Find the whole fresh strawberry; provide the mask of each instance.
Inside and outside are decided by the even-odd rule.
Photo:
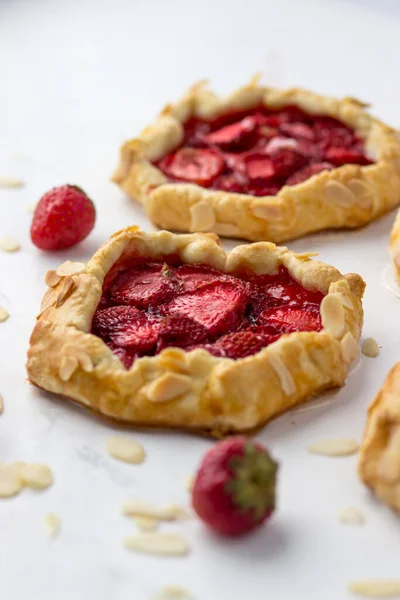
[[[225,440],[218,443],[207,452],[197,473],[192,493],[192,502],[194,509],[201,520],[211,528],[221,534],[229,536],[237,536],[245,534],[258,527],[271,515],[275,507],[275,484],[278,465],[272,459],[267,450],[257,443],[253,442],[242,436],[237,436]]]
[[[70,185],[65,185],[48,191],[40,200],[35,211],[31,227],[31,238],[33,243],[42,250],[60,250],[68,248],[82,241],[92,230],[95,222],[96,213],[94,205],[82,189],[76,186]]]

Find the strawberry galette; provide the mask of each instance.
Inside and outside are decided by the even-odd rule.
[[[396,215],[391,232],[390,238],[389,251],[391,256],[394,269],[395,275],[400,284],[400,209]]]
[[[363,442],[360,450],[359,469],[359,475],[363,482],[372,489],[382,501],[400,512],[400,361],[391,369],[375,399],[369,408]]]
[[[114,179],[129,195],[142,203],[152,222],[163,228],[182,231],[207,231],[230,237],[279,242],[319,230],[330,228],[351,228],[364,225],[400,203],[400,143],[394,131],[369,115],[364,104],[352,98],[338,100],[298,89],[284,91],[262,87],[255,81],[225,99],[218,98],[202,84],[196,85],[174,105],[167,105],[154,125],[144,130],[139,138],[125,143],[121,150],[121,158]]]
[[[250,430],[322,389],[343,384],[350,364],[357,354],[362,317],[361,300],[365,283],[357,274],[342,275],[334,268],[266,242],[237,247],[228,254],[220,247],[218,238],[212,234],[175,235],[165,231],[149,234],[132,227],[113,235],[87,264],[67,262],[56,271],[48,272],[46,280],[50,288],[44,298],[29,350],[28,373],[31,382],[43,388],[69,397],[108,417],[136,424],[166,426],[203,430],[218,435],[230,432]]]

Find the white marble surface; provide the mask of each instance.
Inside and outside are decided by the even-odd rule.
[[[400,126],[399,13],[393,3],[331,1],[266,1],[92,0],[0,0],[0,175],[23,177],[27,186],[20,190],[0,190],[0,235],[11,234],[21,240],[22,250],[14,255],[0,253],[0,304],[8,308],[12,317],[0,327],[0,388],[6,407],[0,419],[0,460],[44,461],[54,469],[55,485],[43,494],[25,491],[16,499],[0,501],[0,597],[9,600],[150,600],[160,587],[171,582],[189,587],[197,600],[263,600],[267,598],[306,600],[350,600],[346,585],[352,579],[399,576],[400,524],[394,515],[374,501],[355,477],[355,457],[333,460],[307,454],[306,444],[326,436],[361,437],[366,409],[390,366],[400,357],[399,318],[400,302],[381,282],[388,259],[386,249],[393,213],[361,231],[314,236],[288,245],[293,249],[319,251],[322,258],[344,271],[359,271],[367,281],[364,336],[374,336],[382,348],[378,359],[362,358],[343,389],[323,396],[326,402],[312,411],[292,413],[274,422],[258,436],[281,462],[278,511],[268,526],[254,536],[233,542],[213,537],[195,519],[181,526],[167,525],[165,530],[183,529],[192,543],[192,553],[187,559],[160,559],[125,553],[119,540],[134,530],[134,525],[120,515],[120,505],[127,496],[164,503],[187,501],[184,483],[211,442],[182,434],[124,432],[142,441],[148,453],[148,461],[140,468],[115,462],[105,453],[105,443],[113,429],[77,408],[36,391],[26,383],[24,366],[28,339],[44,288],[43,273],[67,258],[85,260],[112,231],[134,222],[151,229],[141,210],[129,202],[109,181],[120,142],[149,122],[163,103],[173,99],[193,81],[209,76],[219,91],[231,89],[260,69],[272,85],[301,85],[337,95],[353,95],[372,102],[375,113]],[[80,184],[95,200],[98,210],[97,228],[82,245],[67,253],[43,255],[29,241],[30,217],[25,208],[51,186],[66,182]],[[338,512],[352,504],[364,512],[367,523],[362,529],[338,524]],[[44,535],[43,515],[51,510],[62,518],[62,531],[58,539],[49,541]]]

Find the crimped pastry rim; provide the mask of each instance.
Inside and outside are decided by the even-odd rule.
[[[334,268],[309,258],[308,254],[297,254],[268,242],[239,246],[227,254],[220,246],[218,238],[212,234],[175,235],[169,232],[146,233],[133,226],[115,234],[97,251],[83,270],[62,277],[48,278],[52,286],[44,295],[40,314],[30,340],[27,369],[29,380],[39,387],[73,399],[105,417],[135,425],[169,427],[207,432],[217,436],[232,432],[252,430],[262,425],[274,416],[303,401],[311,394],[326,388],[343,384],[350,365],[357,353],[363,314],[361,305],[364,283],[360,276],[353,274],[343,276]],[[157,257],[176,252],[185,263],[206,263],[228,273],[243,265],[259,274],[273,272],[282,264],[306,287],[320,289],[330,298],[322,315],[325,330],[318,332],[298,332],[286,335],[258,353],[239,360],[214,357],[205,350],[197,349],[188,353],[176,348],[168,348],[156,356],[139,358],[128,371],[100,338],[89,333],[93,316],[101,296],[104,277],[119,258],[133,251],[135,255]],[[342,320],[342,328],[338,331],[337,312]]]
[[[400,362],[397,362],[388,373],[380,389],[368,409],[362,444],[360,450],[358,465],[358,471],[361,481],[372,490],[381,501],[395,510],[400,511]]]
[[[398,205],[400,201],[400,139],[397,132],[366,112],[367,105],[349,96],[340,100],[297,88],[282,90],[260,85],[256,76],[251,82],[225,98],[218,97],[207,88],[206,81],[195,84],[177,103],[167,105],[153,125],[143,130],[140,136],[125,143],[121,148],[119,164],[112,179],[130,196],[142,203],[152,223],[162,228],[179,231],[210,231],[219,235],[256,241],[265,240],[281,242],[296,238],[311,232],[333,228],[352,228],[364,225]],[[169,182],[162,172],[151,163],[179,145],[183,137],[182,124],[191,116],[213,118],[230,111],[255,107],[261,103],[277,109],[293,103],[309,113],[328,115],[339,119],[364,137],[367,151],[378,160],[374,165],[364,166],[348,164],[329,171],[324,171],[295,186],[285,186],[274,196],[259,197],[203,188],[195,184]]]

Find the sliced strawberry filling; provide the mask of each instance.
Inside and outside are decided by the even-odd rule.
[[[272,275],[257,275],[247,273],[227,274],[206,265],[181,264],[177,258],[166,256],[164,260],[147,262],[143,259],[131,259],[129,264],[117,264],[108,274],[103,287],[103,294],[93,318],[92,333],[100,337],[128,369],[136,359],[146,355],[154,355],[169,347],[178,347],[189,351],[195,348],[201,348],[216,356],[234,359],[244,358],[258,352],[277,340],[281,335],[298,331],[319,331],[322,327],[319,308],[324,295],[320,291],[307,289],[294,279],[284,267]]]
[[[166,157],[159,165],[161,170],[167,173],[170,178],[188,182],[192,182],[205,187],[209,186],[213,181],[224,169],[225,162],[221,154],[213,150],[198,148],[183,148],[178,150],[173,154]]]
[[[97,310],[94,316],[92,326],[93,331],[102,338],[107,339],[114,345],[122,348],[126,348],[135,353],[141,354],[151,351],[156,345],[158,340],[161,323],[160,318],[150,313],[143,312],[133,307],[123,306],[112,306],[104,309]]]
[[[147,308],[151,306],[156,306],[172,298],[177,289],[178,283],[174,276],[174,269],[165,264],[155,263],[151,263],[144,265],[138,265],[126,270],[115,278],[109,292],[112,301],[116,304],[123,304],[135,306],[141,308]]]
[[[259,323],[268,325],[274,328],[281,333],[288,333],[296,331],[318,331],[322,329],[320,314],[310,310],[305,310],[300,308],[296,308],[286,305],[287,306],[269,309],[261,313],[258,320]]]
[[[334,118],[308,114],[293,105],[276,111],[261,107],[245,112],[229,114],[212,121],[191,118],[185,125],[185,134],[182,146],[155,163],[171,181],[190,182],[209,188],[259,196],[276,194],[284,185],[296,185],[321,172],[347,164],[369,165],[373,162],[366,156],[362,140],[348,127]]]
[[[188,293],[180,295],[165,306],[165,313],[170,314],[185,315],[206,329],[210,338],[223,334],[235,328],[239,322],[245,310],[247,299],[246,286],[239,280],[234,282],[228,281],[216,282],[210,285]]]

